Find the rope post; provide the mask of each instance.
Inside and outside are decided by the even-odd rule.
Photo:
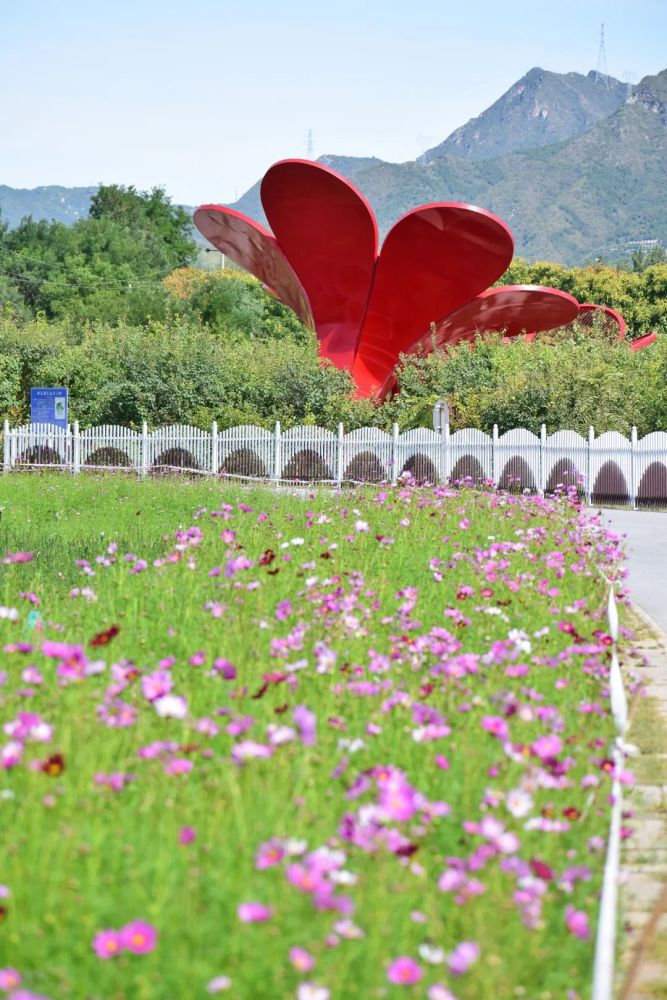
[[[491,477],[495,486],[498,486],[497,464],[498,460],[497,450],[498,448],[498,437],[499,437],[497,424],[493,424],[492,441],[492,475]]]
[[[3,473],[8,473],[11,467],[10,444],[10,431],[9,422],[6,418],[4,421],[3,434]]]
[[[451,435],[449,421],[444,424],[443,435],[444,463],[443,476],[445,483],[449,483],[451,479],[452,469],[451,440]]]

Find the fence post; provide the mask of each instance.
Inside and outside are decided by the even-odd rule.
[[[282,468],[281,445],[281,429],[279,421],[277,421],[275,426],[274,443],[274,465],[272,478],[278,481],[281,477]]]
[[[337,451],[336,472],[336,483],[339,489],[342,485],[344,469],[344,433],[343,424],[339,422],[338,429]]]
[[[73,427],[73,469],[72,467],[73,474],[78,475],[80,472],[81,462],[80,439],[80,429],[78,420],[75,419]]]
[[[399,445],[399,430],[398,425],[395,421],[393,425],[392,450],[392,469],[391,482],[396,484],[398,477]]]
[[[592,451],[595,438],[595,434],[593,426],[589,426],[587,460],[586,483],[586,496],[587,504],[589,507],[592,503]]]
[[[444,481],[447,485],[450,482],[452,470],[451,453],[451,435],[449,421],[444,424],[443,435],[444,461],[444,466],[443,470],[444,476]]]
[[[637,427],[633,425],[631,432],[631,473],[630,477],[631,481],[631,494],[632,508],[637,509],[637,488],[636,465],[637,433]]]
[[[217,423],[214,419],[211,426],[211,472],[213,476],[217,475],[219,464],[219,451],[218,428]]]
[[[142,425],[141,449],[140,474],[142,477],[146,475],[148,470],[148,431],[147,422],[143,420]]]
[[[539,480],[539,490],[542,496],[544,496],[546,487],[546,449],[547,445],[546,440],[546,426],[543,422],[541,426],[540,435],[540,445]]]
[[[497,454],[498,440],[498,428],[497,424],[493,424],[492,441],[492,479],[495,486],[498,486],[497,464],[498,458]]]
[[[11,463],[10,452],[10,434],[9,421],[5,418],[3,432],[3,473],[9,472]]]

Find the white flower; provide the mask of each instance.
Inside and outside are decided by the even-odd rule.
[[[182,696],[167,694],[155,700],[153,704],[158,715],[163,718],[167,718],[184,719],[187,713],[187,702]]]
[[[445,960],[446,955],[444,949],[428,944],[423,944],[418,947],[418,952],[423,961],[433,965],[442,964]]]
[[[350,886],[356,884],[358,880],[358,875],[343,869],[339,871],[332,871],[329,877],[331,881],[337,884]]]
[[[508,810],[513,816],[518,818],[523,817],[529,814],[533,807],[533,799],[529,794],[521,789],[517,788],[510,791],[507,795],[505,803]]]
[[[8,607],[0,606],[0,619],[6,619],[12,621],[17,621],[19,617],[18,609]]]
[[[213,994],[225,991],[231,988],[232,982],[228,976],[220,975],[210,981],[207,986],[207,992]]]
[[[301,546],[305,543],[305,539],[301,537],[298,537],[291,540],[291,545],[296,546]]]
[[[314,983],[306,982],[302,982],[297,988],[296,996],[298,1000],[327,1000],[330,996],[330,992],[327,988]]]
[[[284,842],[284,847],[287,854],[291,856],[301,856],[307,849],[307,841],[294,838],[291,838]]]
[[[366,533],[369,531],[369,527],[368,523],[362,520],[357,520],[355,523],[355,530],[360,533]]]

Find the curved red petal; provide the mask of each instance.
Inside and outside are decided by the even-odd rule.
[[[353,373],[362,394],[370,394],[374,385],[381,386],[395,365],[400,352],[408,350],[430,325],[476,296],[501,276],[511,261],[514,241],[508,227],[494,215],[476,207],[455,203],[423,205],[402,217],[389,232],[382,247]]]
[[[631,342],[629,346],[632,351],[638,351],[648,346],[657,340],[657,335],[655,332],[651,332],[638,338]]]
[[[196,209],[193,218],[194,223],[204,237],[233,261],[260,279],[271,293],[295,312],[308,327],[315,328],[311,307],[302,285],[270,232],[253,220],[232,209],[217,205],[203,205]]]
[[[378,238],[376,222],[368,203],[352,184],[334,171],[309,161],[293,159],[279,162],[268,170],[261,184],[261,197],[266,215],[280,247],[305,288],[311,305],[322,353],[339,367],[351,366],[356,352],[358,338],[365,312],[376,259]]]
[[[427,353],[438,347],[474,340],[478,333],[504,332],[509,339],[531,330],[529,337],[536,333],[569,324],[578,314],[579,304],[575,298],[560,290],[546,287],[525,285],[521,286],[504,286],[487,290],[473,300],[447,316],[436,325],[434,335],[430,330],[416,342],[412,350],[420,349]],[[383,392],[387,392],[393,383],[393,379],[387,382]]]
[[[596,322],[601,322],[605,332],[613,333],[617,331],[617,339],[621,340],[625,338],[627,330],[627,325],[622,315],[611,307],[588,303],[579,305],[579,314],[577,321],[579,326],[592,328]]]

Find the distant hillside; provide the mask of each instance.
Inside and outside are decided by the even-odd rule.
[[[449,153],[426,162],[381,163],[355,171],[352,179],[374,207],[383,234],[405,212],[422,203],[451,200],[479,205],[500,215],[511,227],[516,240],[516,253],[531,260],[548,259],[572,265],[601,256],[617,258],[625,243],[656,238],[667,246],[667,200],[664,195],[667,172],[667,142],[666,107],[667,70],[641,81],[629,101],[581,135],[563,142],[489,159],[469,159]],[[234,207],[260,218],[244,196]]]
[[[618,109],[628,97],[628,87],[610,76],[596,80],[597,75],[593,70],[586,75],[575,73],[559,74],[534,67],[478,117],[459,128],[441,143],[419,157],[419,161],[426,164],[450,154],[475,161],[494,158],[513,152],[546,146],[579,136]]]
[[[97,186],[68,188],[60,186],[44,186],[31,189],[16,189],[0,184],[0,221],[8,223],[12,228],[18,225],[23,217],[30,215],[37,221],[44,220],[55,220],[68,224],[74,223],[80,218],[84,218],[88,215],[90,200],[97,189]]]

